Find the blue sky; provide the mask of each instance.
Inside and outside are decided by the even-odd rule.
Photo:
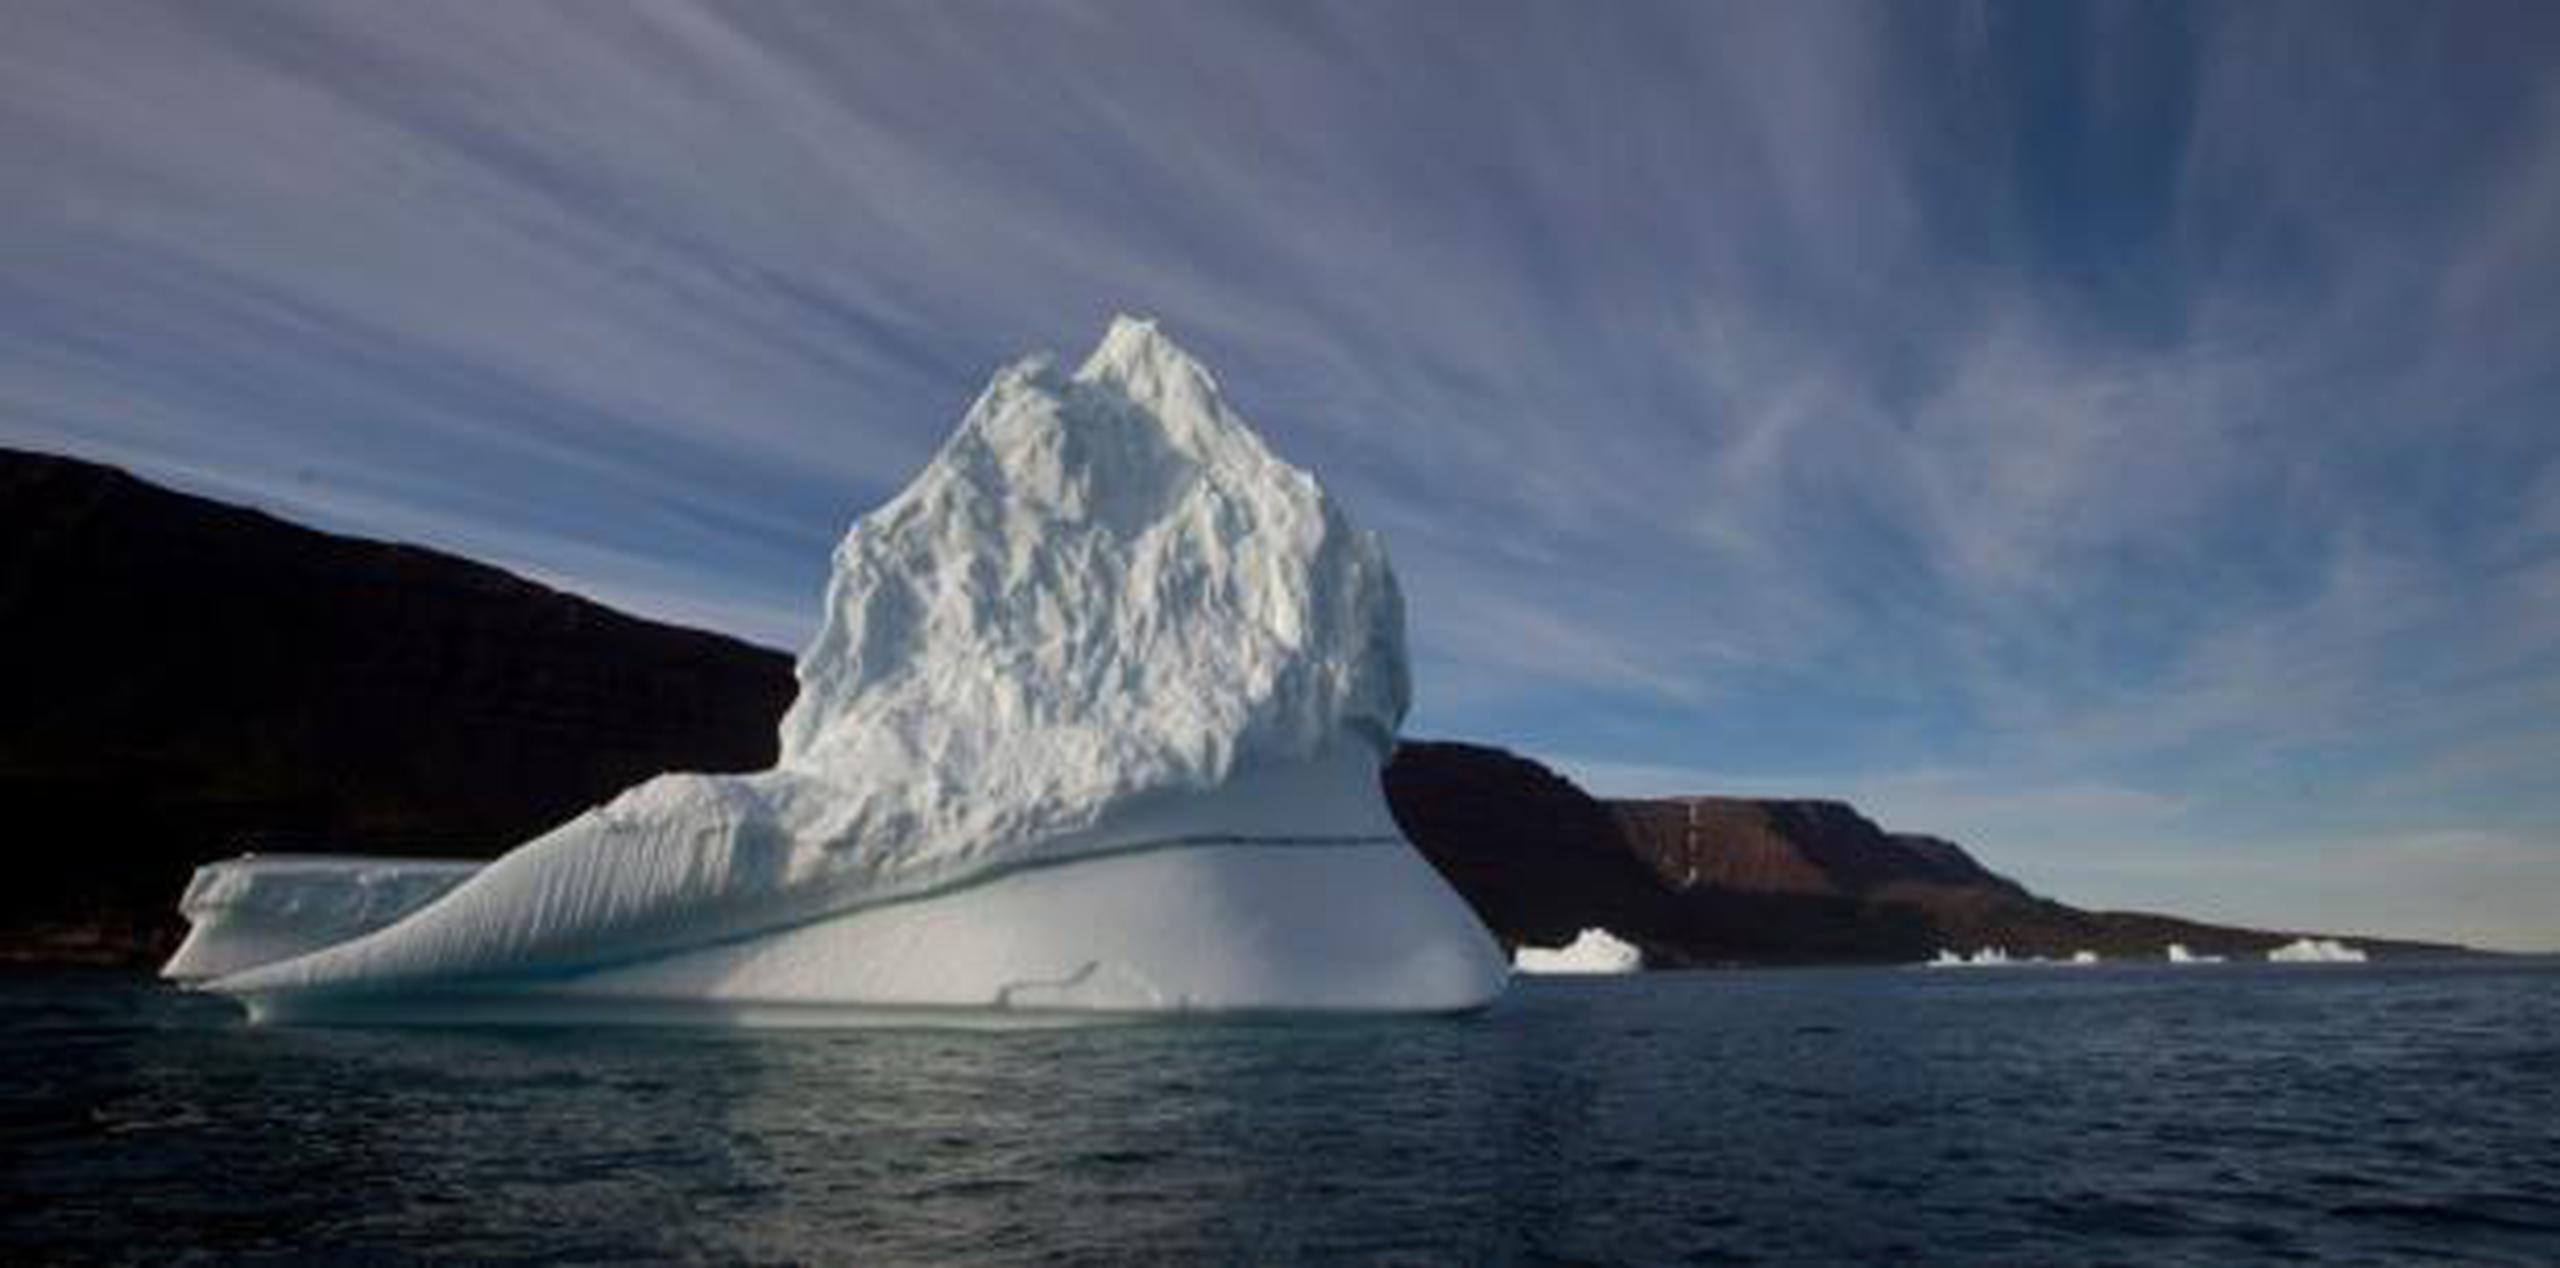
[[[794,647],[810,625],[829,542],[916,469],[995,365],[1038,347],[1080,354],[1115,310],[1151,313],[1216,369],[1242,411],[1387,539],[1409,595],[1419,700],[1409,733],[1498,741],[1555,762],[1598,790],[1847,795],[1890,826],[1941,832],[2060,897],[2239,920],[2560,947],[2560,5],[1222,4],[140,4],[17,0],[0,25],[0,442],[69,451],[330,527],[451,547],[644,611]]]

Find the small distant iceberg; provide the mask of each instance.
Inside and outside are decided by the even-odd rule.
[[[1962,967],[2005,967],[2029,962],[2013,959],[2004,947],[1981,947],[1970,955],[1949,949],[1940,949],[1932,960],[1926,962],[1927,967],[1939,968]]]
[[[1586,928],[1569,944],[1561,948],[1546,948],[1524,945],[1515,952],[1514,967],[1520,973],[1538,975],[1579,975],[1632,973],[1642,968],[1642,954],[1639,949],[1601,928]]]
[[[2365,951],[2338,940],[2305,937],[2267,951],[2266,958],[2269,962],[2286,963],[2365,963],[2369,958]]]
[[[1950,949],[1940,949],[1931,960],[1921,963],[1924,968],[2035,967],[2086,966],[2100,963],[2100,957],[2093,951],[2085,949],[2077,950],[2064,960],[2033,956],[2012,956],[2004,947],[1990,946],[1978,949],[1970,955]]]
[[[1928,968],[2010,968],[2027,963],[2039,963],[2031,958],[2012,958],[2009,948],[1978,948],[1970,955],[1946,948],[1938,948],[1938,954],[1928,964]]]
[[[2168,962],[2175,964],[2219,964],[2225,962],[2225,957],[2218,955],[2200,955],[2190,951],[2184,944],[2173,942],[2167,945],[2165,955]]]

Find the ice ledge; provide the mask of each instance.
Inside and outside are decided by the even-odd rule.
[[[160,973],[179,982],[207,980],[306,954],[383,928],[442,896],[482,867],[477,861],[333,855],[262,855],[253,853],[204,865],[195,870],[179,905],[191,931]]]
[[[1507,976],[1488,935],[1420,857],[1400,841],[1297,845],[1205,844],[1095,857],[1016,871],[950,892],[872,907],[789,928],[605,967],[378,990],[349,987],[244,991],[242,998],[256,1020],[287,1022],[733,1021],[743,1024],[1017,1024],[1042,1018],[1099,1019],[1130,1015],[1445,1013],[1479,1009],[1500,993]]]

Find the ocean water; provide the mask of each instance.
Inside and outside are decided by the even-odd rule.
[[[2560,964],[2520,961],[2426,966],[1780,971],[1523,981],[1496,1010],[1467,1019],[1307,1025],[1149,1025],[1037,1031],[267,1030],[243,1027],[224,1004],[121,976],[0,976],[0,1262],[509,1260],[896,1263],[917,1261],[1953,1263],[2560,1263]]]

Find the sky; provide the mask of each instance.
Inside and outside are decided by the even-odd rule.
[[[812,627],[829,544],[917,470],[996,366],[1041,348],[1078,358],[1116,311],[1151,315],[1216,371],[1234,406],[1386,541],[1406,590],[1418,701],[1406,733],[1512,746],[1603,792],[1845,796],[1891,828],[1941,833],[2058,898],[2238,921],[2560,949],[2560,6],[2547,4],[1361,3],[404,4],[10,0],[0,18],[0,444],[67,452],[328,528],[439,545],[640,611],[794,649]]]

